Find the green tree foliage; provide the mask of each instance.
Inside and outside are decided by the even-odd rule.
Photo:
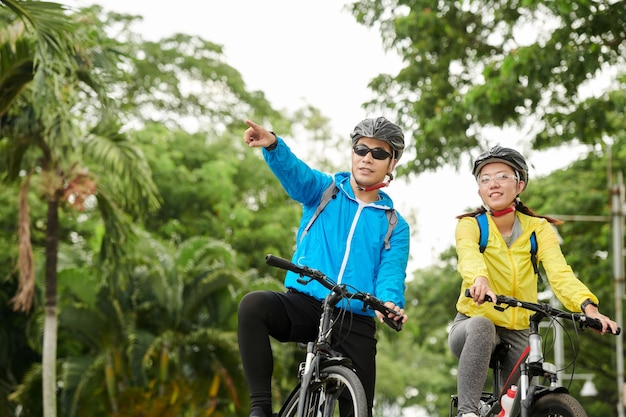
[[[405,126],[413,131],[413,161],[406,165],[405,172],[419,173],[450,164],[459,166],[465,153],[486,146],[485,128],[515,127],[521,130],[531,148],[543,149],[569,143],[600,144],[624,130],[623,114],[626,107],[625,82],[626,10],[620,1],[517,1],[491,0],[460,2],[445,2],[434,0],[361,0],[351,6],[357,21],[369,26],[379,25],[387,46],[403,57],[404,67],[395,76],[383,74],[375,78],[369,86],[379,95],[370,105],[394,109]],[[610,84],[605,93],[591,80],[608,77]]]
[[[115,249],[123,241],[124,223],[121,213],[137,214],[156,205],[155,189],[141,159],[116,131],[119,126],[107,112],[108,97],[99,74],[111,69],[109,50],[90,35],[87,26],[77,27],[61,5],[45,2],[26,2],[4,1],[5,7],[0,8],[0,20],[8,23],[0,31],[1,70],[0,91],[6,91],[0,115],[0,144],[3,149],[1,172],[6,183],[19,185],[14,190],[19,191],[18,240],[19,285],[17,295],[11,300],[15,309],[27,312],[31,309],[34,292],[35,265],[32,252],[29,194],[32,183],[46,208],[45,227],[45,322],[42,354],[43,416],[56,417],[57,289],[57,273],[59,234],[59,212],[67,202],[66,208],[84,209],[86,199],[98,192],[97,198],[108,232],[103,248]],[[112,183],[87,171],[88,167],[97,157],[99,165],[93,168],[96,175],[104,171],[117,178]],[[86,110],[97,104],[99,117],[90,119]],[[82,114],[83,118],[75,118],[74,113]]]
[[[408,282],[406,293],[408,321],[402,331],[398,333],[382,328],[378,332],[379,341],[377,370],[377,409],[379,415],[390,415],[389,411],[402,407],[417,407],[432,415],[444,415],[449,405],[450,395],[456,391],[456,380],[454,376],[456,361],[449,351],[447,343],[447,329],[456,312],[455,306],[460,286],[460,280],[456,271],[456,258],[452,249],[441,255],[441,264],[422,270],[416,271]]]
[[[65,308],[62,322],[69,335],[90,341],[91,351],[100,353],[66,358],[66,368],[72,372],[65,374],[68,398],[72,400],[67,415],[95,415],[93,408],[87,406],[93,399],[94,389],[106,382],[107,391],[101,393],[101,415],[132,415],[139,410],[181,415],[197,410],[222,409],[231,410],[234,415],[243,415],[242,393],[245,387],[237,353],[234,316],[236,309],[236,297],[244,281],[238,275],[233,251],[221,242],[211,239],[197,237],[186,241],[176,248],[144,236],[134,249],[136,267],[127,288],[104,288],[99,292],[96,306],[80,302]]]
[[[243,118],[269,119],[286,130],[290,124],[274,110],[261,91],[248,91],[239,71],[226,63],[222,46],[196,36],[179,33],[156,41],[145,40],[139,33],[133,31],[133,25],[142,17],[110,13],[103,15],[101,6],[93,6],[82,11],[103,18],[104,30],[115,35],[113,39],[108,39],[123,56],[124,73],[113,81],[119,89],[113,96],[123,112],[123,120],[134,126],[152,121],[170,128],[182,128],[191,132],[199,131],[206,132],[212,137],[231,129],[240,129]]]
[[[248,93],[237,72],[224,63],[219,46],[183,34],[163,41],[169,57],[163,61],[159,43],[147,43],[131,33],[127,43],[106,37],[108,27],[135,19],[116,14],[104,25],[93,8],[67,15],[80,40],[72,44],[88,54],[94,44],[103,52],[126,53],[124,61],[104,60],[104,55],[79,56],[78,63],[94,64],[93,73],[79,65],[67,76],[63,106],[51,106],[64,130],[49,130],[33,109],[28,83],[3,116],[0,139],[5,151],[2,168],[16,182],[31,162],[34,173],[49,170],[51,174],[33,178],[31,189],[58,196],[53,209],[59,226],[52,235],[60,248],[47,268],[55,276],[53,298],[60,292],[59,383],[62,388],[58,406],[63,415],[130,415],[137,410],[178,414],[211,412],[238,416],[248,408],[234,335],[238,302],[245,288],[283,288],[280,282],[250,268],[264,269],[265,253],[287,255],[292,252],[300,207],[288,199],[258,153],[243,146],[244,117],[266,123],[287,137],[292,124],[273,110],[260,92]],[[43,268],[39,268],[34,312],[24,318],[9,311],[1,326],[3,335],[23,334],[1,342],[2,388],[8,415],[13,415],[18,403],[24,415],[43,415],[41,386],[46,374],[38,356],[52,349],[41,347],[37,332],[45,332],[41,293],[44,287]],[[33,191],[20,201],[29,201],[36,266],[48,241],[49,210]],[[17,187],[3,189],[2,200],[11,203],[1,216],[8,233],[2,236],[2,245],[16,245]],[[294,386],[294,348],[277,350],[284,359],[277,366],[277,399],[281,400],[281,387]],[[120,124],[104,110],[115,101],[119,118],[138,129],[119,134]],[[324,120],[314,109],[308,109],[303,123],[325,129]],[[17,255],[16,247],[3,253],[3,270],[12,272]],[[0,299],[9,299],[17,281],[17,273],[10,273]],[[145,214],[146,208],[155,207],[154,194],[158,188],[164,203],[159,212]],[[36,158],[37,144],[45,144],[45,158]],[[21,348],[21,362],[15,362],[12,353]],[[68,106],[74,110],[70,118],[62,119]],[[201,123],[189,128],[189,116]],[[99,103],[89,93],[101,94]],[[139,237],[130,240],[133,228]],[[29,334],[18,331],[28,325]],[[24,141],[13,140],[19,132]],[[24,151],[31,143],[33,151]]]
[[[259,152],[248,148],[242,140],[243,128],[226,132],[218,138],[205,132],[191,133],[177,129],[169,129],[157,124],[149,124],[134,135],[150,161],[155,181],[164,197],[161,209],[146,218],[146,228],[160,238],[178,243],[194,236],[206,236],[226,242],[238,253],[238,261],[243,270],[254,267],[266,271],[270,269],[264,265],[265,254],[272,253],[288,257],[293,250],[295,231],[301,211],[300,207],[290,200],[263,160]]]

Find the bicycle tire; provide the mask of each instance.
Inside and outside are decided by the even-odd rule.
[[[368,413],[366,397],[362,384],[355,372],[345,366],[330,366],[322,370],[319,381],[312,381],[307,388],[305,411],[305,417],[367,417]],[[299,399],[299,395],[291,395],[279,413],[277,417],[297,417],[297,411]],[[339,400],[342,395],[342,408],[350,408],[344,414],[340,413]]]
[[[555,392],[546,394],[535,401],[535,403],[531,406],[529,414],[532,417],[588,417],[583,407],[575,398],[568,394],[562,392],[560,393]]]

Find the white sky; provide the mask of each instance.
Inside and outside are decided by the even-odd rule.
[[[358,25],[351,14],[343,9],[347,0],[318,0],[314,2],[294,0],[201,0],[179,0],[175,2],[160,0],[61,0],[63,4],[79,7],[99,3],[107,10],[143,16],[143,22],[135,28],[148,39],[156,40],[174,33],[192,34],[224,46],[226,62],[241,73],[249,91],[262,90],[274,108],[294,110],[307,103],[316,107],[331,120],[334,131],[347,136],[359,120],[379,114],[366,114],[361,105],[372,97],[367,83],[379,73],[396,74],[401,67],[401,60],[396,55],[384,53],[378,30]],[[449,169],[443,169],[435,173],[423,174],[409,184],[397,179],[385,190],[393,197],[401,214],[416,213],[418,222],[411,225],[413,232],[410,269],[427,267],[437,260],[439,253],[454,243],[455,217],[466,209],[480,205],[475,183],[468,171],[458,174]],[[557,167],[553,154],[529,158],[529,164],[543,164],[543,173]],[[569,160],[561,155],[556,157],[562,167]]]

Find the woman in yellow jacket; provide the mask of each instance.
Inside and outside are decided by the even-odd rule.
[[[473,212],[459,216],[456,232],[456,247],[458,258],[458,270],[462,278],[461,292],[456,306],[458,311],[450,331],[448,341],[451,351],[459,360],[457,385],[459,417],[477,417],[480,397],[489,371],[490,356],[498,342],[510,343],[511,348],[504,362],[503,376],[508,376],[527,344],[530,312],[524,309],[508,309],[503,312],[496,311],[490,303],[484,304],[486,295],[496,300],[496,293],[528,301],[537,300],[537,279],[530,255],[530,236],[534,231],[537,242],[537,258],[544,268],[553,292],[565,307],[571,311],[580,311],[601,321],[603,326],[602,334],[616,331],[618,324],[599,312],[597,298],[575,275],[563,256],[553,224],[559,224],[558,220],[536,214],[522,203],[519,196],[528,183],[528,169],[524,157],[513,149],[497,146],[477,157],[473,167],[473,174],[478,184],[478,193],[484,205]],[[475,216],[486,212],[489,225],[488,243],[483,254],[479,251],[480,230]],[[464,296],[468,288],[471,298]]]

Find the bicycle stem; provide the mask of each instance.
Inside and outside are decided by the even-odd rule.
[[[546,315],[540,312],[536,312],[531,316],[530,321],[530,331],[529,340],[530,350],[527,361],[530,363],[541,362],[543,361],[543,356],[541,342],[542,339],[539,333],[539,324],[543,319]]]

